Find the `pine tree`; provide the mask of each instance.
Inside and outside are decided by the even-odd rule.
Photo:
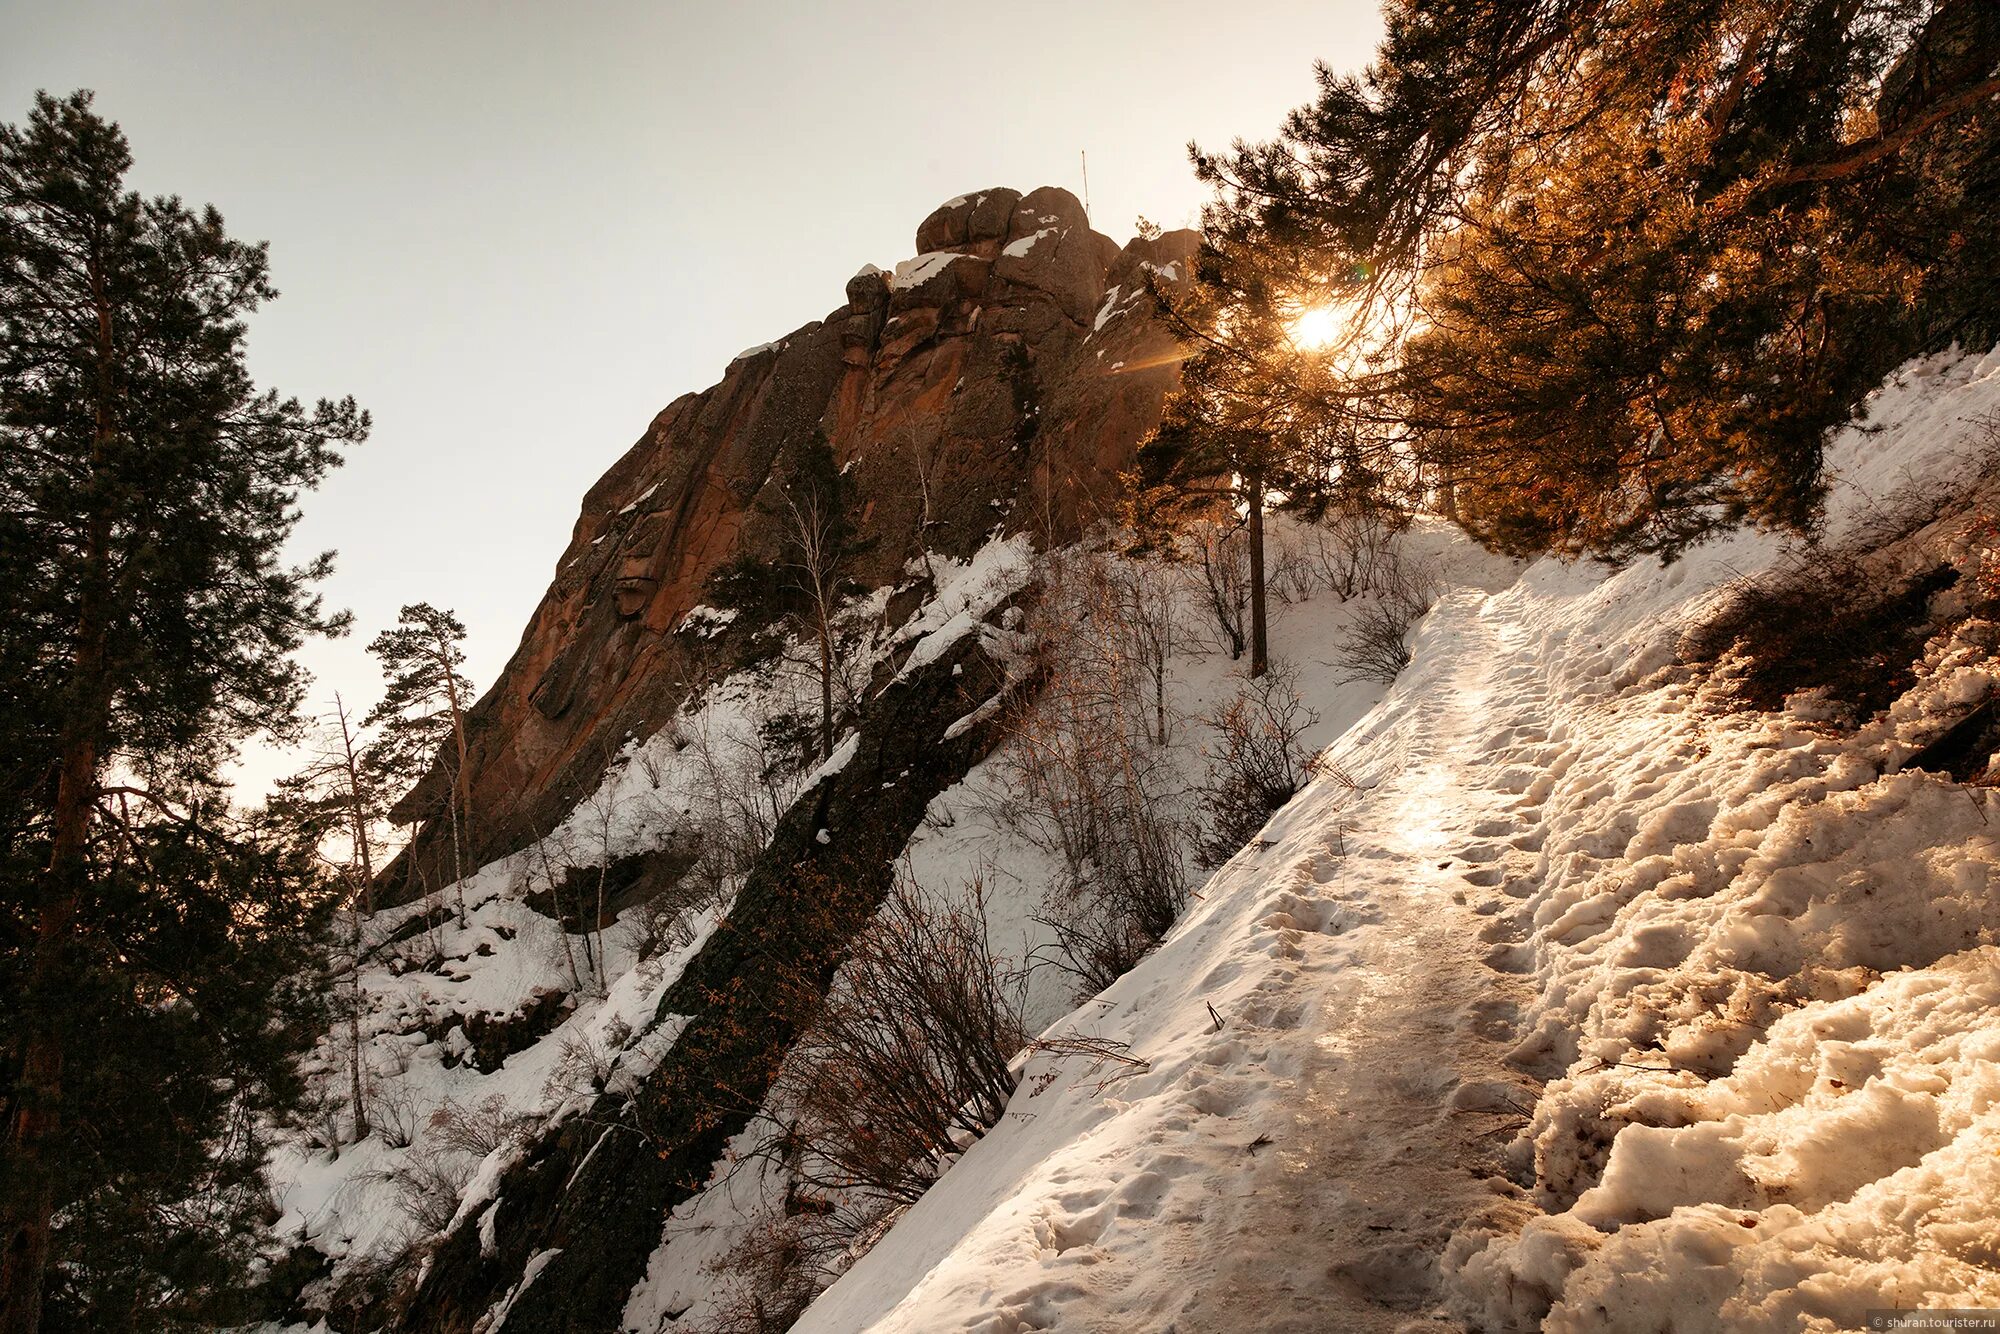
[[[1403,0],[1386,8],[1387,34],[1372,65],[1358,77],[1321,72],[1320,96],[1288,118],[1277,140],[1194,157],[1216,198],[1204,215],[1204,279],[1216,293],[1196,324],[1192,395],[1246,383],[1262,415],[1323,426],[1366,464],[1407,462],[1433,497],[1484,539],[1509,550],[1605,554],[1676,551],[1719,525],[1746,520],[1801,529],[1813,523],[1821,487],[1819,450],[1828,428],[1847,420],[1886,367],[1945,336],[1992,327],[1975,294],[1991,287],[1993,267],[1965,230],[1996,214],[1990,152],[2000,111],[2000,25],[1985,0],[1892,0],[1868,5],[1721,0],[1696,6],[1661,0]],[[1344,301],[1367,327],[1388,316],[1397,364],[1339,365],[1321,380],[1293,376],[1286,358],[1256,351],[1274,289],[1281,299]],[[1251,339],[1241,366],[1215,350]],[[1231,416],[1201,411],[1202,427]]]
[[[0,856],[14,890],[0,910],[0,1244],[0,1331],[134,1327],[188,1315],[240,1283],[247,1229],[262,1206],[256,1127],[289,1096],[290,996],[329,896],[309,860],[259,826],[230,818],[213,775],[238,739],[294,718],[303,678],[290,655],[307,636],[341,629],[310,592],[331,557],[295,569],[280,562],[299,498],[366,432],[368,419],[348,400],[304,406],[253,387],[243,363],[244,317],[272,296],[265,247],[231,240],[218,213],[126,191],[127,141],[82,92],[61,101],[41,94],[25,125],[0,127],[0,682]]]
[[[367,746],[362,757],[376,784],[385,790],[406,790],[441,765],[447,781],[446,813],[452,835],[453,882],[463,881],[471,834],[466,798],[468,744],[465,717],[473,701],[473,684],[463,675],[465,627],[452,612],[421,603],[403,606],[396,626],[379,633],[368,648],[380,663],[385,683],[384,695],[363,719],[364,726],[376,729],[376,739]],[[464,916],[462,884],[459,889],[459,916]]]
[[[1258,228],[1238,226],[1211,208],[1191,290],[1179,299],[1157,292],[1190,352],[1182,364],[1180,389],[1167,406],[1160,425],[1139,451],[1134,525],[1149,536],[1195,518],[1243,525],[1247,541],[1250,593],[1249,676],[1262,677],[1269,666],[1264,520],[1272,506],[1318,516],[1331,504],[1396,505],[1401,468],[1391,444],[1356,429],[1362,394],[1341,379],[1362,369],[1378,331],[1361,323],[1334,324],[1326,338],[1302,338],[1299,324],[1312,313],[1333,317],[1332,300],[1345,289],[1324,271],[1324,254],[1309,248],[1277,244]]]
[[[1912,312],[1923,274],[1884,244],[1875,207],[1805,183],[1805,175],[1851,154],[1854,117],[1870,102],[1893,47],[1869,22],[1822,5],[1783,15],[1743,2],[1701,16],[1638,14],[1632,26],[1592,39],[1592,58],[1619,72],[1615,78],[1549,82],[1469,192],[1424,284],[1429,328],[1412,342],[1404,380],[1413,441],[1475,535],[1516,553],[1673,554],[1721,525],[1750,521],[1802,531],[1813,525],[1821,489],[1821,443],[1909,348],[1894,336]]]

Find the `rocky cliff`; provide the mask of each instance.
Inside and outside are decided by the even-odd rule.
[[[848,281],[844,303],[824,318],[735,358],[718,384],[670,403],[590,491],[554,579],[504,671],[470,715],[471,750],[465,777],[472,866],[515,849],[548,828],[591,787],[625,736],[647,737],[732,659],[729,638],[688,624],[716,570],[743,554],[768,559],[778,545],[767,499],[790,459],[822,433],[849,479],[865,550],[852,574],[863,588],[898,587],[891,611],[921,602],[919,551],[966,556],[998,528],[1061,542],[1110,509],[1135,446],[1154,426],[1177,373],[1176,347],[1150,289],[1187,282],[1197,234],[1183,230],[1119,245],[1092,229],[1077,199],[1047,186],[1026,194],[995,188],[947,201],[918,226],[915,257],[886,272],[869,264]],[[441,820],[449,777],[436,771],[404,800],[396,816],[422,829],[389,878],[404,892],[439,880],[450,842]]]

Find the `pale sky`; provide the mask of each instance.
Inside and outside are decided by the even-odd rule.
[[[1093,225],[1123,242],[1140,214],[1168,227],[1192,223],[1202,196],[1187,167],[1185,143],[1270,137],[1286,111],[1310,97],[1315,58],[1343,70],[1364,62],[1380,31],[1373,2],[1296,0],[959,3],[531,3],[8,0],[0,57],[0,120],[20,123],[35,91],[88,87],[133,143],[135,187],[218,206],[236,237],[269,241],[280,299],[252,322],[249,358],[260,385],[305,398],[351,393],[375,415],[375,434],[304,506],[300,550],[339,549],[326,600],[357,613],[352,636],[307,647],[318,701],[337,689],[365,708],[380,682],[363,646],[408,601],[452,607],[469,627],[470,672],[481,689],[494,682],[549,581],[587,489],[672,398],[715,382],[732,356],[835,309],[854,270],[909,257],[915,225],[942,200],[979,187],[1057,184],[1084,195],[1078,154],[1087,152]],[[239,783],[252,796],[288,765],[261,747],[248,756]]]

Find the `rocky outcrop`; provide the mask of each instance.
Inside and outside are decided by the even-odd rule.
[[[1197,238],[1190,231],[1137,240],[1122,248],[1092,229],[1076,198],[1048,186],[1025,194],[997,188],[951,200],[924,220],[916,235],[917,255],[889,272],[867,266],[847,284],[844,303],[825,317],[733,360],[718,385],[671,402],[589,492],[552,584],[505,669],[471,714],[466,788],[474,865],[515,849],[550,827],[591,787],[627,735],[648,736],[742,647],[686,628],[714,573],[741,553],[769,557],[778,540],[761,504],[789,457],[822,433],[854,485],[856,525],[870,542],[854,573],[865,587],[897,583],[921,544],[943,554],[969,555],[998,527],[1062,541],[1110,510],[1136,444],[1153,428],[1177,374],[1176,346],[1146,285],[1186,282]],[[449,835],[439,827],[446,780],[436,772],[402,801],[397,819],[427,825],[390,874],[391,890],[437,881]]]

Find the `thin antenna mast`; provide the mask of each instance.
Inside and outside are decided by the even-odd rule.
[[[1087,159],[1087,151],[1080,151],[1080,158],[1082,166],[1082,177],[1085,209],[1087,215],[1090,210]]]

